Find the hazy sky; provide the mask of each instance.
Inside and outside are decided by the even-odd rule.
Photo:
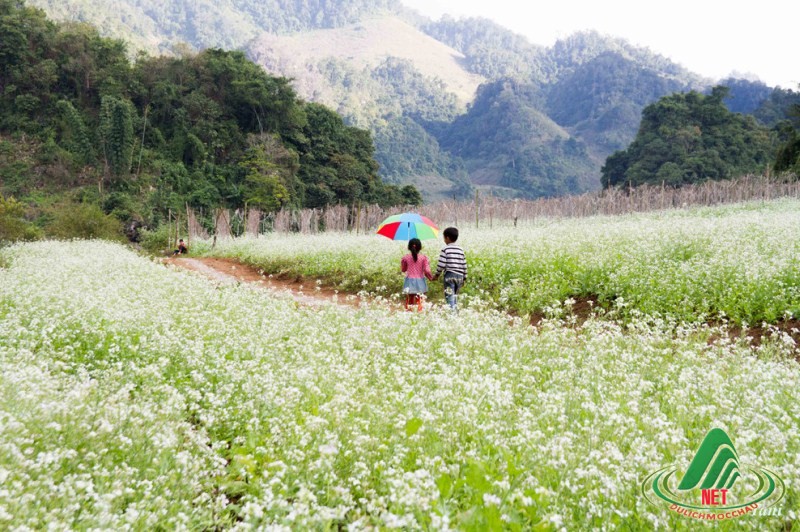
[[[522,0],[400,0],[403,4],[435,19],[446,13],[458,18],[462,16],[483,16],[525,36],[533,43],[547,46],[579,30],[593,29],[612,36],[624,38],[633,44],[648,47],[652,51],[665,56],[698,74],[714,79],[725,78],[734,71],[742,77],[755,76],[769,85],[797,90],[800,83],[800,59],[797,52],[800,48],[797,38],[800,19],[800,3],[795,0],[764,0],[742,3],[711,0],[672,0],[668,2],[649,2],[645,0],[551,0],[543,2],[533,2]]]

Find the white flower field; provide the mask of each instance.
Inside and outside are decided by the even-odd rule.
[[[219,286],[198,275],[159,264],[116,244],[93,241],[24,243],[0,249],[0,529],[53,529],[454,529],[487,530],[673,529],[704,526],[642,497],[641,484],[650,473],[672,463],[688,464],[708,429],[719,426],[731,436],[742,461],[769,467],[784,481],[786,492],[777,517],[747,516],[707,527],[758,530],[783,528],[800,517],[800,366],[792,337],[778,332],[756,346],[705,320],[715,312],[739,322],[793,316],[800,303],[800,202],[785,202],[624,217],[542,222],[529,226],[472,232],[463,227],[463,244],[472,263],[470,296],[457,316],[435,306],[418,315],[379,305],[306,307],[251,286]],[[388,296],[399,284],[398,264],[403,245],[373,236],[321,235],[234,240],[214,250],[273,271],[317,276]],[[533,327],[523,312],[547,306],[555,316],[566,297],[593,294],[609,303],[611,317],[545,319]],[[429,241],[423,251],[435,259],[439,245]]]
[[[459,243],[464,246],[470,266],[470,281],[465,288],[467,295],[477,296],[478,303],[524,313],[557,308],[570,297],[593,296],[624,320],[640,317],[641,313],[692,322],[721,318],[753,324],[765,321],[772,323],[788,314],[800,319],[800,200],[786,200],[612,217],[600,217],[560,220],[546,219],[514,228],[508,224],[477,230],[462,225]],[[402,284],[398,263],[405,250],[404,244],[371,235],[298,235],[236,239],[217,242],[213,255],[233,257],[271,273],[299,274],[312,279],[321,278],[346,290],[363,290],[380,295],[399,294]],[[422,251],[435,263],[442,242],[424,241]],[[194,249],[208,252],[209,242],[199,242]]]

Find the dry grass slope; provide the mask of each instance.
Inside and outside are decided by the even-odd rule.
[[[260,53],[269,50],[271,56],[279,56],[281,60],[282,74],[288,77],[300,78],[307,74],[306,65],[330,57],[344,59],[357,68],[374,67],[389,56],[410,60],[423,75],[441,78],[448,90],[456,95],[462,103],[468,103],[474,98],[477,87],[486,80],[482,77],[468,72],[463,65],[463,54],[428,36],[397,17],[387,15],[368,19],[356,24],[337,29],[317,30],[289,36],[262,35],[248,46],[252,56],[258,63]]]

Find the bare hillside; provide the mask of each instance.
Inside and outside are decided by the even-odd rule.
[[[423,75],[440,79],[448,92],[454,93],[462,103],[470,102],[474,98],[477,87],[487,79],[467,71],[462,65],[464,58],[463,54],[432,38],[397,17],[387,16],[366,19],[359,23],[342,28],[317,30],[286,36],[263,34],[252,42],[248,48],[252,58],[270,68],[270,63],[279,63],[281,74],[289,77],[302,78],[307,75],[309,64],[315,64],[322,59],[333,57],[346,60],[358,69],[374,67],[389,56],[410,60]],[[302,86],[297,89],[306,92]],[[303,94],[307,98],[313,95]]]

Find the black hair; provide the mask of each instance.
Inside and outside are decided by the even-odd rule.
[[[416,262],[418,254],[422,248],[422,245],[420,239],[416,238],[409,239],[408,248],[411,252],[414,262]]]
[[[447,227],[443,232],[444,237],[446,237],[453,243],[457,241],[459,236],[459,232],[457,228],[453,227]]]

